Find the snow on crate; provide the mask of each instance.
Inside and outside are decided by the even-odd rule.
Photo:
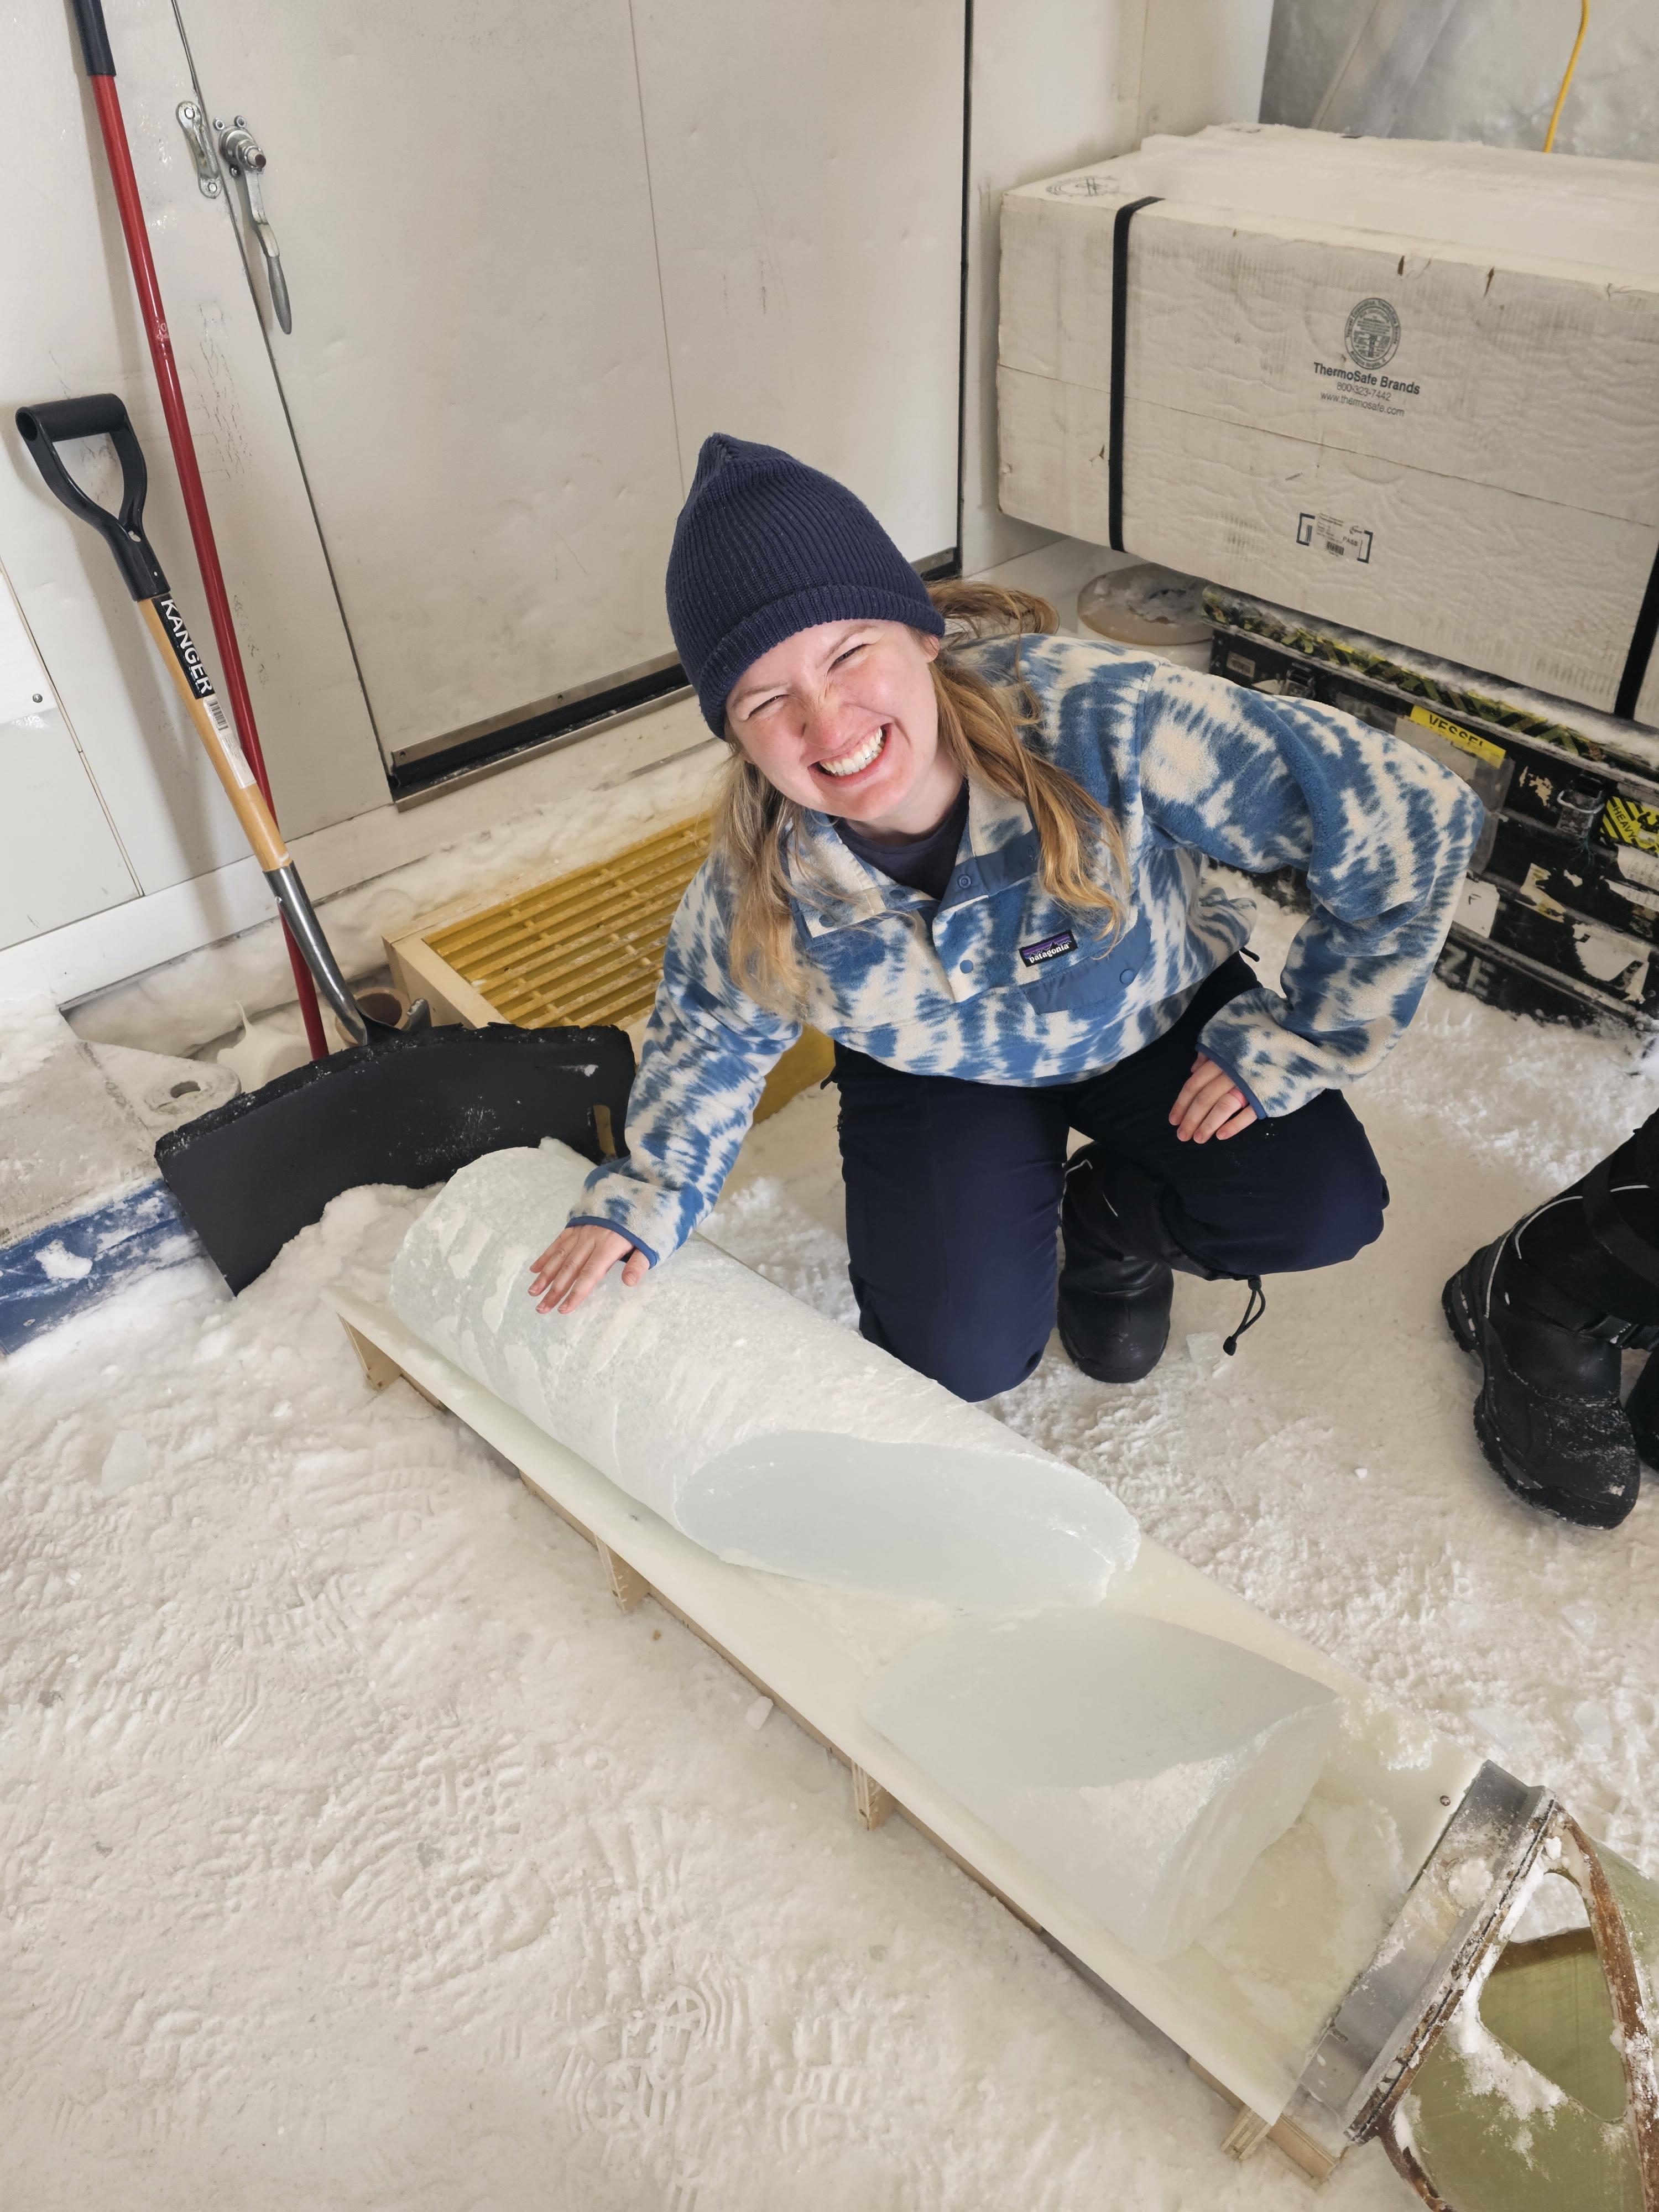
[[[33,1000],[0,1006],[0,1127],[5,1130],[5,1154],[0,1161],[0,1353],[10,1352],[143,1273],[196,1256],[198,1248],[155,1169],[152,1148],[155,1136],[235,1094],[236,1079],[227,1071],[120,1046],[88,1044],[77,1038],[49,1000]]]

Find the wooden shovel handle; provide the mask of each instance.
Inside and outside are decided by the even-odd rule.
[[[197,731],[261,868],[267,872],[289,866],[289,855],[281,834],[185,624],[171,598],[140,600],[139,609],[168,666]]]

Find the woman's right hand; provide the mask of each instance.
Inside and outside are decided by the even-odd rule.
[[[646,1255],[617,1231],[592,1224],[566,1227],[533,1263],[529,1295],[538,1302],[538,1311],[545,1315],[556,1307],[562,1313],[570,1314],[587,1298],[618,1261],[624,1261],[622,1280],[630,1287],[643,1279],[652,1265]]]

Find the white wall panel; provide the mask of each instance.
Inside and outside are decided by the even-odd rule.
[[[997,507],[995,398],[998,313],[998,228],[1001,193],[1010,187],[1131,149],[1136,143],[1146,0],[975,0],[971,136],[962,544],[964,570],[971,574],[1045,544],[1051,534],[1001,515]]]
[[[379,731],[388,757],[519,712],[670,651],[660,574],[680,491],[627,0],[182,0],[182,12],[211,112],[245,113],[269,158],[264,188],[293,298],[293,334],[271,330],[271,345]]]
[[[40,660],[3,573],[0,573],[0,947],[13,945],[132,899],[138,890]]]
[[[1272,0],[1148,0],[1142,62],[1138,137],[1160,133],[1187,135],[1213,123],[1258,118],[1273,12]]]
[[[956,544],[964,33],[963,0],[718,0],[691,9],[681,0],[634,0],[640,76],[683,467],[688,483],[702,437],[716,428],[780,445],[847,482],[871,505],[913,560]]]
[[[50,498],[9,420],[15,404],[110,389],[124,396],[150,460],[149,530],[204,652],[216,664],[94,112],[65,9],[38,0],[11,0],[0,9],[0,138],[7,206],[0,251],[0,551],[89,768],[144,890],[175,884],[234,858],[242,848],[238,830],[102,543]],[[167,0],[120,0],[108,9],[133,155],[263,738],[284,825],[301,833],[385,799],[383,775],[228,215],[200,196],[173,110],[192,85]],[[35,823],[44,852],[59,854],[68,879],[75,837],[63,818]],[[105,496],[111,479],[87,474],[88,489]]]
[[[1151,131],[1190,132],[1210,122],[1255,118],[1260,102],[1273,0],[975,0],[963,459],[963,560],[968,574],[1015,558],[1046,543],[1049,534],[1000,514],[996,504],[995,380],[998,313],[998,225],[1001,194],[1012,187],[1132,150]]]

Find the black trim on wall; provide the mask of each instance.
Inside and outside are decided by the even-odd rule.
[[[970,229],[972,212],[972,145],[975,0],[963,0],[963,68],[962,152],[962,185],[957,406],[957,559],[948,574],[960,574],[967,471],[966,434],[966,405],[969,370],[969,328]]]
[[[678,662],[670,667],[542,713],[389,768],[386,775],[393,801],[406,801],[462,773],[488,765],[506,764],[512,757],[560,738],[576,738],[588,726],[649,705],[686,689],[687,678]]]

